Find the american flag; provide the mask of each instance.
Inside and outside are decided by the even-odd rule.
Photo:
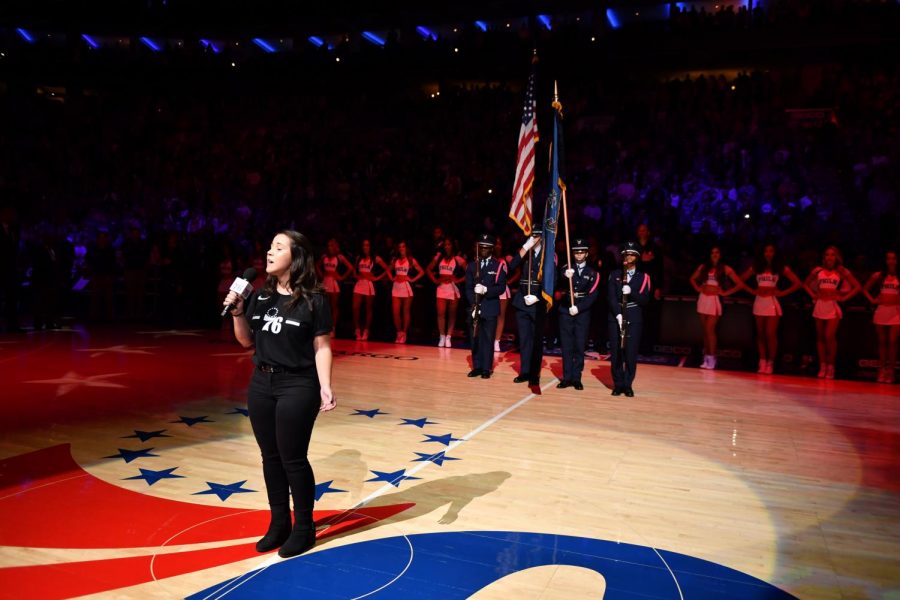
[[[531,234],[532,226],[532,202],[535,166],[535,155],[536,145],[539,138],[536,116],[535,83],[535,69],[533,68],[527,84],[523,115],[519,135],[515,179],[509,216],[522,230],[526,236]]]

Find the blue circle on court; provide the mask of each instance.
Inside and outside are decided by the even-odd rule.
[[[562,565],[585,568],[599,573],[606,581],[605,600],[667,599],[780,600],[795,597],[769,583],[719,564],[682,554],[636,545],[589,538],[536,533],[489,531],[415,534],[361,542],[324,550],[281,562],[214,586],[190,596],[190,600],[205,598],[250,599],[281,597],[314,598],[354,598],[362,596],[379,599],[431,598],[445,600],[464,599],[507,575],[539,566]]]

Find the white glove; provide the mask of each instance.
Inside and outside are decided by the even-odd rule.
[[[569,268],[564,271],[564,276],[570,280],[573,276],[575,272],[573,269]]]
[[[527,306],[530,306],[538,302],[538,297],[534,295],[530,294],[525,296],[524,297],[524,301]]]
[[[568,311],[571,316],[576,316],[579,312],[577,306],[572,305],[574,306],[569,307]]]
[[[623,285],[622,289],[622,293],[625,294],[629,294],[631,293],[631,289],[629,285],[625,284],[627,285]]]
[[[622,328],[623,324],[623,318],[622,314],[618,314],[617,316],[616,314],[616,320],[620,329]]]
[[[482,295],[487,293],[488,289],[485,285],[479,283],[474,286],[474,291],[476,294],[480,294]]]
[[[524,243],[522,247],[526,252],[532,248],[536,245],[539,239],[539,238],[532,236]]]

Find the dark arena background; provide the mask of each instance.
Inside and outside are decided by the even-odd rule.
[[[0,5],[0,581],[0,598],[318,598],[899,599],[900,587],[900,391],[895,383],[900,317],[896,260],[900,226],[900,4],[894,0],[550,1],[323,2],[171,0],[7,0]],[[330,336],[336,409],[319,414],[308,453],[315,480],[315,547],[287,559],[254,549],[270,520],[266,489],[248,409],[248,385],[261,359],[235,340],[233,317],[219,317],[228,288],[251,267],[262,289],[272,237],[289,228],[310,238],[335,323]],[[545,225],[539,259],[553,304],[536,330],[520,319],[529,266],[504,268],[513,300],[502,300],[490,370],[473,363],[468,275],[491,240],[499,264],[513,265],[528,237],[513,217],[531,201],[527,227]],[[615,335],[624,247],[631,241],[649,286],[636,339]],[[590,293],[570,295],[565,272],[577,239],[597,277]],[[620,342],[638,354],[634,390],[621,388],[610,372]],[[574,320],[584,373],[570,374],[566,323]],[[520,346],[540,348],[538,373],[524,373]],[[596,299],[578,318],[568,306],[592,293]],[[407,259],[412,301],[399,298]],[[366,276],[363,242],[379,260]]]

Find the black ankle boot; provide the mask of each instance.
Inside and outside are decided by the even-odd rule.
[[[316,531],[314,525],[310,523],[302,524],[298,523],[294,527],[286,541],[282,544],[278,552],[279,556],[283,558],[287,558],[299,555],[312,548],[315,544],[316,539],[315,537]]]
[[[290,514],[286,506],[283,509],[272,507],[272,513],[269,527],[265,535],[257,542],[255,547],[257,552],[268,552],[281,546],[290,537],[292,524]]]

